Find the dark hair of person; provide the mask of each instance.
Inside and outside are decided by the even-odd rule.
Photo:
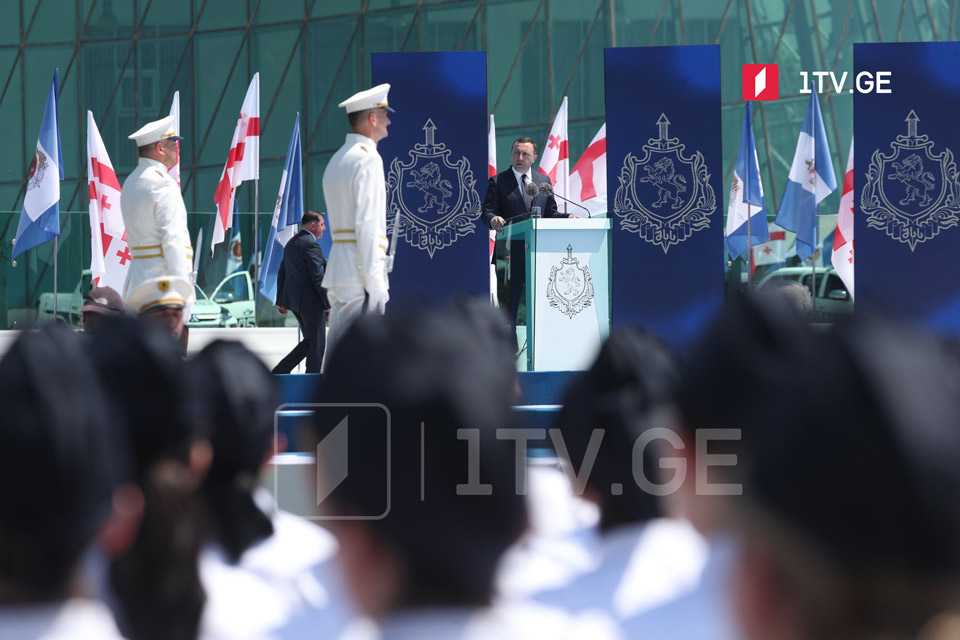
[[[128,479],[138,485],[145,495],[144,514],[138,535],[128,551],[112,561],[109,572],[120,609],[121,629],[130,640],[181,640],[196,638],[205,597],[198,571],[198,556],[203,537],[203,522],[198,502],[195,472],[189,468],[190,452],[200,435],[187,418],[185,406],[189,394],[180,349],[170,335],[147,322],[127,318],[107,319],[103,330],[89,335],[90,353],[117,410],[116,438],[129,446]]]
[[[658,467],[654,443],[646,445],[641,461],[634,459],[634,451],[639,437],[649,428],[673,426],[663,418],[671,415],[679,376],[674,356],[656,336],[635,328],[623,328],[613,333],[603,345],[592,367],[582,374],[567,392],[557,423],[564,440],[568,460],[574,469],[581,470],[592,440],[596,446],[597,434],[603,432],[592,468],[587,480],[587,487],[593,489],[600,508],[600,528],[605,531],[620,525],[645,521],[663,515],[658,498],[642,489],[635,479],[637,473],[642,473],[652,483],[658,483],[655,473]],[[622,489],[615,495],[610,488],[618,484]],[[636,462],[641,462],[643,469],[635,469]]]
[[[365,110],[355,111],[347,114],[349,123],[352,129],[356,130],[369,114],[374,109],[363,109]]]
[[[390,409],[390,509],[384,518],[368,523],[378,540],[393,551],[401,567],[403,583],[392,606],[402,609],[429,606],[484,606],[491,602],[495,572],[500,556],[521,535],[526,519],[525,500],[515,489],[514,442],[496,437],[498,429],[510,427],[516,377],[515,358],[502,315],[486,304],[459,304],[443,310],[398,308],[386,316],[365,316],[353,324],[333,352],[319,392],[320,402],[377,402]],[[367,515],[382,513],[383,477],[349,477],[336,490],[337,507],[343,513]],[[468,481],[464,465],[471,450],[461,431],[471,432],[480,457],[478,481],[493,488],[488,495],[461,492],[457,485]],[[350,448],[350,467],[367,469],[384,468],[384,447]],[[350,414],[351,430],[380,428],[363,415]],[[314,424],[321,439],[342,419],[338,414]],[[378,366],[372,371],[360,354],[378,353]]]
[[[534,156],[538,153],[538,146],[534,140],[529,137],[523,136],[518,138],[513,142],[511,146],[511,151],[516,144],[532,144]]]
[[[49,326],[38,332],[24,332],[0,360],[0,402],[4,411],[0,435],[0,604],[52,602],[67,597],[80,558],[110,514],[118,454],[109,430],[111,419],[103,388],[82,347],[83,337],[60,326]]]
[[[206,599],[199,575],[198,558],[202,540],[202,517],[196,494],[196,488],[184,463],[173,459],[166,459],[155,463],[145,472],[141,487],[145,498],[145,510],[139,533],[131,548],[110,564],[110,580],[122,612],[120,618],[123,634],[130,640],[195,640]]]
[[[237,342],[216,341],[210,344],[188,364],[189,378],[194,389],[193,417],[209,435],[214,451],[213,462],[200,490],[207,510],[211,535],[222,545],[231,561],[236,562],[245,551],[258,541],[270,537],[274,531],[271,520],[254,502],[253,492],[258,484],[258,474],[273,442],[273,412],[278,404],[273,377],[257,356]]]
[[[321,215],[317,211],[308,210],[303,216],[301,220],[301,225],[305,225],[310,223],[319,221],[321,219]]]

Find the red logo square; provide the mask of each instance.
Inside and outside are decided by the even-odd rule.
[[[763,100],[777,100],[779,96],[779,76],[777,64],[743,64],[742,69],[742,97],[744,101]]]

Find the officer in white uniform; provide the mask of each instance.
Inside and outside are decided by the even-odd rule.
[[[128,137],[136,142],[139,155],[138,166],[124,182],[121,195],[121,204],[128,245],[133,258],[124,288],[123,296],[125,304],[130,307],[129,297],[134,290],[145,281],[159,277],[181,277],[193,283],[192,264],[193,252],[187,226],[187,213],[180,189],[176,182],[166,171],[176,163],[178,152],[177,143],[181,138],[177,135],[174,116],[170,116],[146,125]],[[191,286],[187,307],[192,306],[195,296]]]
[[[145,280],[128,291],[126,305],[129,314],[143,320],[151,322],[170,332],[174,340],[180,340],[184,330],[184,323],[188,313],[187,307],[195,293],[193,284],[187,278],[172,276],[160,276]],[[128,277],[128,289],[130,281]]]
[[[389,298],[386,225],[386,187],[382,160],[377,151],[377,143],[388,135],[387,128],[390,123],[388,112],[394,112],[388,105],[389,84],[382,84],[354,95],[337,105],[346,109],[353,132],[346,135],[346,141],[330,160],[323,177],[323,190],[333,239],[331,252],[323,281],[331,306],[327,352],[332,351],[333,345],[351,321],[364,312],[383,314]]]

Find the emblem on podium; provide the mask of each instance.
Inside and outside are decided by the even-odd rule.
[[[665,254],[672,246],[687,240],[693,233],[710,226],[710,216],[716,209],[716,198],[708,180],[710,176],[703,154],[698,150],[686,156],[684,144],[668,135],[670,122],[664,113],[657,121],[659,136],[648,140],[644,146],[642,159],[631,153],[626,156],[619,177],[619,183],[614,202],[614,212],[620,219],[620,229],[639,235],[645,241],[661,247]]]
[[[572,257],[572,246],[568,244],[566,257],[562,259],[559,265],[554,265],[551,269],[546,294],[551,307],[556,308],[571,319],[591,304],[594,298],[594,291],[589,266],[580,264],[579,259]]]
[[[904,120],[907,124],[907,135],[899,135],[890,143],[891,153],[885,154],[878,149],[873,152],[866,176],[866,183],[861,193],[860,204],[869,228],[881,230],[894,240],[907,244],[913,253],[918,245],[934,238],[942,231],[957,226],[960,212],[960,181],[952,150],[946,149],[937,154],[933,153],[934,142],[926,135],[918,134],[919,117],[912,109]]]
[[[466,156],[451,162],[452,151],[443,143],[436,142],[436,126],[429,118],[423,127],[425,143],[417,143],[409,153],[409,162],[401,162],[399,158],[393,159],[387,176],[388,220],[388,237],[392,234],[395,221],[400,226],[396,234],[417,250],[426,251],[432,260],[436,251],[450,246],[461,237],[474,233],[481,210],[480,196],[476,189],[476,182]]]

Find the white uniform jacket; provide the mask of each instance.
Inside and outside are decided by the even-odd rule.
[[[369,292],[389,290],[385,261],[388,245],[386,234],[386,187],[382,160],[373,141],[365,136],[352,133],[346,135],[346,142],[332,157],[323,175],[323,189],[332,236],[332,247],[323,282],[325,288],[360,287]]]
[[[124,182],[121,194],[121,206],[128,244],[133,260],[128,272],[123,294],[124,299],[141,283],[148,279],[163,276],[179,276],[193,282],[192,265],[193,251],[187,225],[187,213],[180,189],[176,182],[167,172],[163,164],[152,159],[140,158],[137,167]]]

